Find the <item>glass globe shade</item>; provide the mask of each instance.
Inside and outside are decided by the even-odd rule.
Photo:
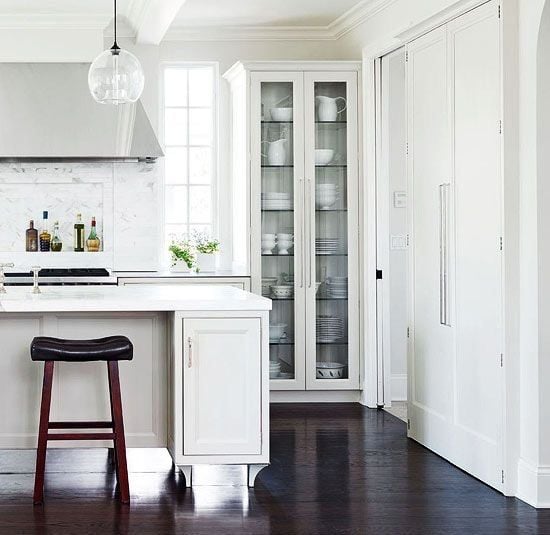
[[[144,88],[144,74],[139,60],[131,53],[123,49],[113,48],[105,51],[96,58],[90,67],[88,75],[89,88],[94,99],[99,103],[116,105],[136,102],[140,97]]]

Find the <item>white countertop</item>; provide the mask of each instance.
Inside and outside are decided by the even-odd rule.
[[[248,278],[251,276],[240,270],[219,270],[211,272],[174,272],[167,269],[165,270],[142,272],[137,271],[125,272],[113,272],[113,275],[119,278],[181,278],[192,279],[225,278]]]
[[[62,312],[85,311],[93,312],[120,311],[169,311],[262,311],[271,309],[271,300],[229,286],[189,285],[180,286],[170,285],[141,286],[131,285],[129,286],[85,286],[45,287],[41,288],[42,293],[37,295],[31,294],[31,287],[9,287],[6,294],[0,294],[0,312]]]

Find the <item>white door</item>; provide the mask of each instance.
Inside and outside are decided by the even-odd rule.
[[[183,384],[183,417],[184,455],[247,454],[261,454],[261,327],[259,318],[242,318],[220,319],[184,319],[183,324],[184,341]]]
[[[408,96],[409,178],[412,195],[411,224],[411,288],[409,362],[409,436],[490,485],[502,489],[501,410],[501,346],[502,282],[500,245],[501,227],[501,192],[499,124],[500,115],[499,28],[496,5],[492,2],[411,43],[409,47],[408,76]]]

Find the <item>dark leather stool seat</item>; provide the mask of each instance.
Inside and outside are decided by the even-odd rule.
[[[50,337],[38,337],[34,338],[31,344],[31,359],[34,361],[55,361],[78,362],[101,361],[110,361],[133,360],[133,345],[127,337],[123,336],[109,336],[111,337],[89,340],[67,340]]]
[[[133,359],[133,345],[126,336],[111,336],[106,338],[87,340],[67,340],[49,337],[35,337],[31,344],[31,360],[44,362],[44,374],[41,403],[34,491],[33,500],[36,505],[43,503],[47,445],[48,441],[97,440],[112,440],[117,481],[120,500],[123,504],[128,504],[130,500],[122,406],[118,361],[129,361]],[[50,410],[55,362],[91,362],[93,361],[103,361],[107,363],[111,417],[110,421],[50,421]],[[85,430],[87,429],[93,432],[74,432],[71,430]]]

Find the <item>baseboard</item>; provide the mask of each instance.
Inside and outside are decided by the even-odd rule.
[[[407,374],[391,374],[391,401],[407,401]]]
[[[361,396],[361,391],[352,391],[270,391],[270,403],[339,403],[360,402]]]
[[[550,466],[536,466],[520,458],[518,465],[518,479],[517,498],[536,508],[550,508]]]

